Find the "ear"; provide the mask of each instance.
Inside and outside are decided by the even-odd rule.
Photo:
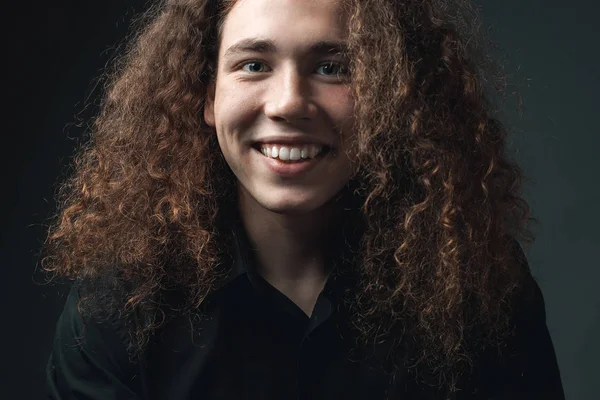
[[[204,119],[206,124],[214,128],[215,126],[215,115],[214,111],[215,91],[215,84],[214,80],[211,80],[207,87],[207,92],[205,100],[204,109]]]

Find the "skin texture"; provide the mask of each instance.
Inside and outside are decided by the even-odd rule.
[[[330,225],[335,221],[336,209],[342,206],[330,201],[350,179],[353,169],[348,152],[354,103],[348,81],[348,60],[342,55],[311,51],[311,45],[321,42],[346,43],[345,19],[339,2],[322,0],[314,1],[288,1],[257,0],[237,2],[224,20],[218,58],[216,82],[211,83],[204,111],[205,122],[216,130],[220,149],[238,181],[238,196],[241,215],[259,259],[259,270],[268,281],[293,300],[309,315],[326,278],[326,267],[323,259]],[[282,175],[271,170],[267,164],[273,162],[252,146],[257,142],[280,143],[286,140],[328,145],[329,151],[318,159],[310,170],[294,176]],[[235,50],[242,43],[252,40],[272,41],[275,48],[268,51],[255,48]]]
[[[314,212],[328,202],[351,178],[352,167],[345,148],[352,130],[353,101],[350,87],[345,83],[346,73],[339,78],[335,72],[348,68],[348,61],[340,55],[317,54],[308,52],[310,46],[320,41],[345,42],[346,36],[340,5],[334,1],[284,1],[259,0],[239,2],[227,15],[223,27],[215,89],[211,90],[204,113],[207,124],[216,128],[220,147],[229,165],[240,182],[241,196],[250,196],[265,209],[278,213],[293,214]],[[251,147],[258,139],[276,143],[278,137],[303,139],[308,142],[329,144],[333,149],[321,159],[317,166],[299,177],[284,177],[269,171],[263,156]],[[241,41],[251,39],[272,40],[276,47],[276,52],[246,50],[227,55],[227,50]],[[327,69],[327,62],[339,62],[339,66]],[[252,67],[262,72],[253,72]]]
[[[341,227],[357,240],[345,243],[357,283],[346,295],[353,326],[366,344],[387,341],[393,348],[399,333],[414,338],[408,362],[431,375],[432,384],[452,386],[482,347],[495,347],[508,335],[514,307],[527,274],[515,253],[514,240],[531,241],[529,206],[520,194],[522,170],[504,154],[507,130],[495,115],[493,92],[502,94],[502,80],[486,72],[489,65],[480,44],[476,11],[467,0],[340,0],[344,25],[325,10],[307,28],[302,10],[335,6],[319,2],[272,0],[268,7],[293,7],[304,30],[298,32],[283,10],[282,22],[294,35],[278,39],[278,52],[265,62],[271,69],[256,75],[222,69],[220,40],[233,41],[227,16],[261,1],[168,0],[157,2],[139,22],[122,57],[116,60],[106,77],[106,92],[88,138],[77,151],[69,178],[59,186],[57,214],[49,227],[41,264],[51,277],[86,282],[79,309],[89,317],[116,313],[127,320],[139,317],[140,324],[131,323],[128,344],[132,357],[143,352],[149,339],[165,321],[167,295],[175,289],[184,296],[175,311],[193,317],[201,314],[206,298],[226,281],[231,209],[239,206],[244,215],[263,220],[266,231],[252,231],[260,224],[247,218],[244,222],[257,247],[264,246],[256,238],[280,238],[281,258],[272,263],[299,262],[283,276],[280,287],[295,287],[294,280],[314,281],[307,286],[316,288],[325,276],[320,247],[331,233],[317,227]],[[331,141],[350,137],[319,171],[297,179],[282,179],[261,170],[259,154],[252,158],[247,140],[274,134],[300,134]],[[301,50],[320,35],[346,41],[351,79],[345,84],[323,82]],[[243,24],[235,29],[248,34],[278,26],[279,16],[266,23]],[[353,98],[352,124],[345,126],[349,98]],[[229,92],[242,88],[253,95],[243,99]],[[351,200],[336,208],[338,191]],[[273,273],[267,259],[260,260],[266,276]],[[313,248],[308,240],[313,232],[321,234]],[[310,274],[301,277],[300,262]],[[303,254],[307,248],[316,249],[314,254]],[[276,85],[281,91],[266,90]]]

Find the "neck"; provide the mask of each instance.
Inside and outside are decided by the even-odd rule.
[[[258,272],[268,281],[276,286],[284,285],[291,282],[310,282],[314,284],[324,283],[328,273],[327,257],[332,241],[332,236],[338,231],[332,227],[338,226],[340,214],[340,207],[333,201],[314,211],[298,215],[276,213],[266,209],[259,204],[240,188],[238,199],[238,204],[242,220],[250,241],[254,247],[257,263]]]

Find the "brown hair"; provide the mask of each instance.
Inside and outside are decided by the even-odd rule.
[[[359,171],[352,184],[360,201],[356,211],[364,226],[352,264],[361,278],[350,302],[355,327],[370,344],[400,331],[416,340],[411,362],[453,386],[460,372],[469,366],[474,351],[498,342],[509,333],[513,299],[526,271],[516,258],[515,239],[533,240],[526,224],[530,218],[527,204],[519,195],[522,171],[504,155],[506,130],[494,116],[492,106],[484,93],[481,48],[470,30],[477,17],[468,1],[416,0],[347,0],[349,34],[348,43],[355,103]],[[170,0],[154,6],[109,75],[104,98],[90,137],[74,159],[74,171],[59,193],[60,209],[49,231],[43,264],[47,272],[67,278],[100,282],[81,305],[86,313],[118,312],[141,316],[131,333],[130,349],[135,353],[144,349],[150,334],[164,322],[165,311],[161,307],[162,294],[175,287],[186,295],[179,313],[195,312],[227,274],[223,257],[227,251],[220,221],[234,197],[235,180],[223,159],[213,130],[205,124],[202,117],[207,85],[215,70],[219,27],[234,1]]]

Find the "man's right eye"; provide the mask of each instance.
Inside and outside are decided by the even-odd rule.
[[[255,73],[262,72],[266,72],[266,67],[264,63],[257,61],[249,61],[251,62],[246,62],[242,64],[241,69],[247,72],[251,72]]]

